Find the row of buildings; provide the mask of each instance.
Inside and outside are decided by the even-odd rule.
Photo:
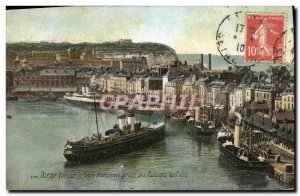
[[[239,83],[235,80],[224,80],[221,73],[216,74],[212,73],[201,73],[174,68],[169,70],[165,73],[161,74],[154,72],[149,72],[131,73],[124,71],[115,71],[104,67],[96,69],[83,69],[79,70],[65,69],[44,69],[22,70],[17,73],[14,77],[14,84],[16,91],[25,91],[30,88],[33,91],[45,90],[53,88],[58,89],[71,88],[73,92],[80,89],[83,85],[93,87],[104,93],[119,93],[131,95],[140,94],[161,96],[164,94],[169,97],[185,95],[188,97],[195,97],[200,105],[208,105],[225,107],[227,111],[234,111],[236,107],[241,107],[250,103],[260,103],[261,107],[265,104],[270,115],[272,111],[283,110],[294,111],[294,96],[293,85],[288,83],[286,86],[280,88],[276,83],[268,83],[261,81],[254,77],[249,83],[243,82]]]

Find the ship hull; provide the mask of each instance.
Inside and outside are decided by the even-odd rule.
[[[55,101],[59,98],[55,97],[43,97],[42,100],[47,101]]]
[[[187,125],[190,131],[194,134],[201,136],[212,136],[216,131],[216,129],[214,128],[200,128],[195,126],[195,125],[188,123],[187,124]]]
[[[186,123],[186,119],[184,118],[179,118],[172,116],[170,118],[171,122],[177,123],[180,124],[185,124]]]
[[[165,125],[154,130],[146,132],[141,135],[136,136],[136,137],[125,139],[115,143],[110,143],[107,145],[92,149],[83,151],[74,151],[71,153],[64,153],[64,157],[70,162],[76,162],[83,163],[96,162],[99,160],[103,159],[107,159],[131,152],[135,150],[141,149],[150,145],[163,139],[165,135]]]
[[[72,105],[75,106],[84,108],[88,109],[92,109],[94,110],[95,105],[93,104],[95,103],[83,101],[70,99],[65,98],[66,102],[67,102]],[[100,107],[100,104],[98,104],[96,105],[97,111],[102,111]]]
[[[10,96],[6,97],[6,100],[9,101],[17,101],[18,99],[18,97],[14,96]]]
[[[37,102],[43,100],[40,98],[18,98],[18,101],[23,102]]]
[[[224,147],[220,141],[218,139],[218,143],[221,156],[227,161],[231,163],[233,165],[240,169],[248,169],[259,170],[263,170],[267,169],[270,165],[269,162],[251,161],[245,161],[239,158],[231,151]]]
[[[92,102],[88,102],[77,100],[69,99],[65,98],[65,99],[67,102],[73,104],[71,105],[82,106],[94,106],[94,103]]]

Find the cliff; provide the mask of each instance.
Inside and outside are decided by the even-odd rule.
[[[37,43],[20,42],[18,43],[7,43],[6,46],[7,52],[21,52],[28,51],[26,52],[37,51],[67,51],[67,49],[73,47],[82,50],[85,48],[94,49],[102,53],[111,53],[116,54],[127,55],[134,54],[151,56],[153,62],[149,64],[155,64],[160,62],[164,62],[166,63],[172,61],[178,60],[177,54],[176,54],[175,50],[168,46],[163,44],[147,42],[143,43],[126,42],[122,42],[118,41],[118,42],[91,43],[79,43],[75,44],[66,42],[58,43],[41,42]]]

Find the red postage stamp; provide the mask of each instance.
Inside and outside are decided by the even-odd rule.
[[[283,34],[285,22],[285,15],[281,14],[246,14],[246,40],[245,61],[247,62],[251,61],[256,62],[277,62],[282,63],[284,60],[283,56],[284,38]]]

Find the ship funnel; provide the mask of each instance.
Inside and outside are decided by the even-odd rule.
[[[124,128],[126,124],[126,117],[124,113],[120,113],[118,114],[119,128],[122,130],[124,130]]]
[[[86,86],[82,85],[82,93],[85,93],[85,87]]]
[[[241,130],[241,126],[239,125],[235,125],[234,136],[234,146],[239,147],[240,147],[240,142]]]
[[[201,72],[204,68],[203,55],[202,53],[200,56],[201,57],[200,66],[200,67]]]
[[[86,93],[88,94],[90,92],[89,87],[90,86],[86,85]]]
[[[130,131],[131,129],[131,131],[135,131],[135,116],[134,112],[130,111],[132,112],[128,112],[127,115],[128,126],[129,124],[131,127]]]
[[[236,112],[235,111],[235,115],[237,118],[235,126],[234,137],[234,144],[236,147],[240,147],[240,143],[241,131],[241,123],[242,117],[240,113]]]
[[[199,123],[200,119],[200,107],[196,106],[198,107],[195,107],[195,121],[198,121]]]
[[[210,72],[211,70],[211,66],[212,68],[211,61],[211,54],[209,52],[208,57],[208,62],[209,60],[208,65],[209,63],[208,68]]]

